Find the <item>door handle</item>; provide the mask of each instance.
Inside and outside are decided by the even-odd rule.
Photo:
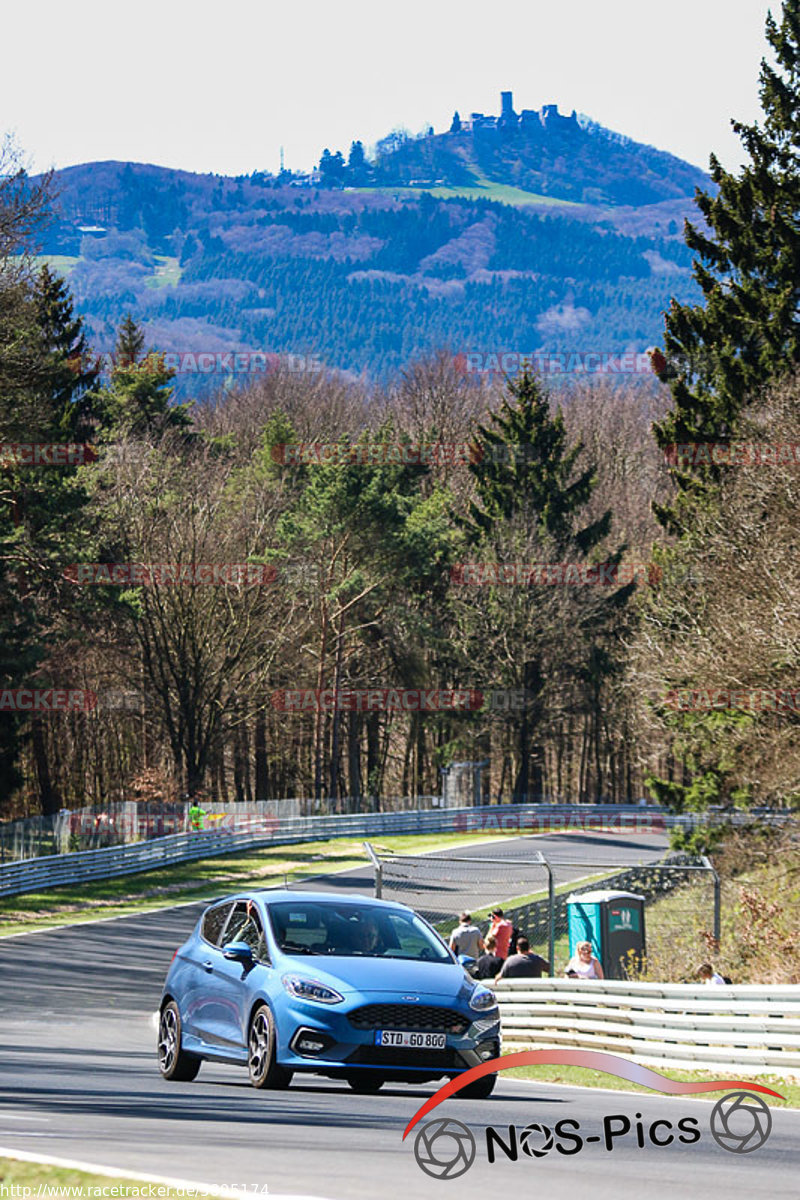
[[[202,964],[206,972],[211,973],[213,969],[213,964],[211,960],[207,960]]]

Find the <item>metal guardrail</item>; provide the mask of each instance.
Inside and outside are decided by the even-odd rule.
[[[605,822],[608,833],[657,831],[677,825],[688,827],[702,818],[695,814],[676,816],[650,806],[594,805],[517,805],[511,804],[455,809],[445,808],[293,818],[243,814],[238,829],[234,819],[227,828],[167,835],[145,841],[15,861],[0,865],[0,896],[19,894],[80,882],[116,877],[170,865],[268,845],[282,845],[341,837],[368,837],[385,834],[486,831],[487,835],[514,828],[525,834],[576,827],[597,829],[597,822]]]
[[[496,984],[504,1049],[576,1048],[609,1051],[650,1066],[800,1077],[800,985],[769,986],[753,985],[720,986],[592,981],[517,979]]]

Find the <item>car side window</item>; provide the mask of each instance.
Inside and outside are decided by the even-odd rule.
[[[255,905],[252,901],[239,901],[235,905],[224,935],[224,943],[243,942],[250,946],[253,951],[254,957],[262,961],[268,958],[264,933],[260,917]]]
[[[231,902],[225,902],[209,909],[204,915],[201,930],[202,937],[212,945],[217,946],[232,907]]]

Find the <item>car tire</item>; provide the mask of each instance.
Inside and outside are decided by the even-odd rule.
[[[376,1094],[384,1084],[386,1082],[384,1078],[367,1072],[364,1072],[357,1075],[348,1076],[346,1079],[347,1084],[355,1093],[363,1095],[369,1095]]]
[[[483,1076],[467,1085],[456,1093],[455,1096],[467,1099],[484,1099],[489,1097],[493,1093],[497,1078],[497,1073]]]
[[[276,1028],[271,1009],[264,1003],[253,1013],[248,1038],[248,1070],[251,1084],[258,1089],[282,1089],[288,1087],[294,1073],[276,1063]]]
[[[179,1007],[174,1001],[169,1001],[160,1012],[157,1050],[160,1073],[165,1080],[187,1082],[192,1080],[197,1076],[201,1063],[201,1058],[186,1052],[182,1049],[182,1029]]]

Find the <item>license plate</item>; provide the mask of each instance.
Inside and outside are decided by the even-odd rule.
[[[375,1032],[375,1044],[382,1046],[394,1046],[424,1049],[446,1049],[446,1035],[439,1033],[431,1033],[404,1031],[394,1031],[380,1030]]]

